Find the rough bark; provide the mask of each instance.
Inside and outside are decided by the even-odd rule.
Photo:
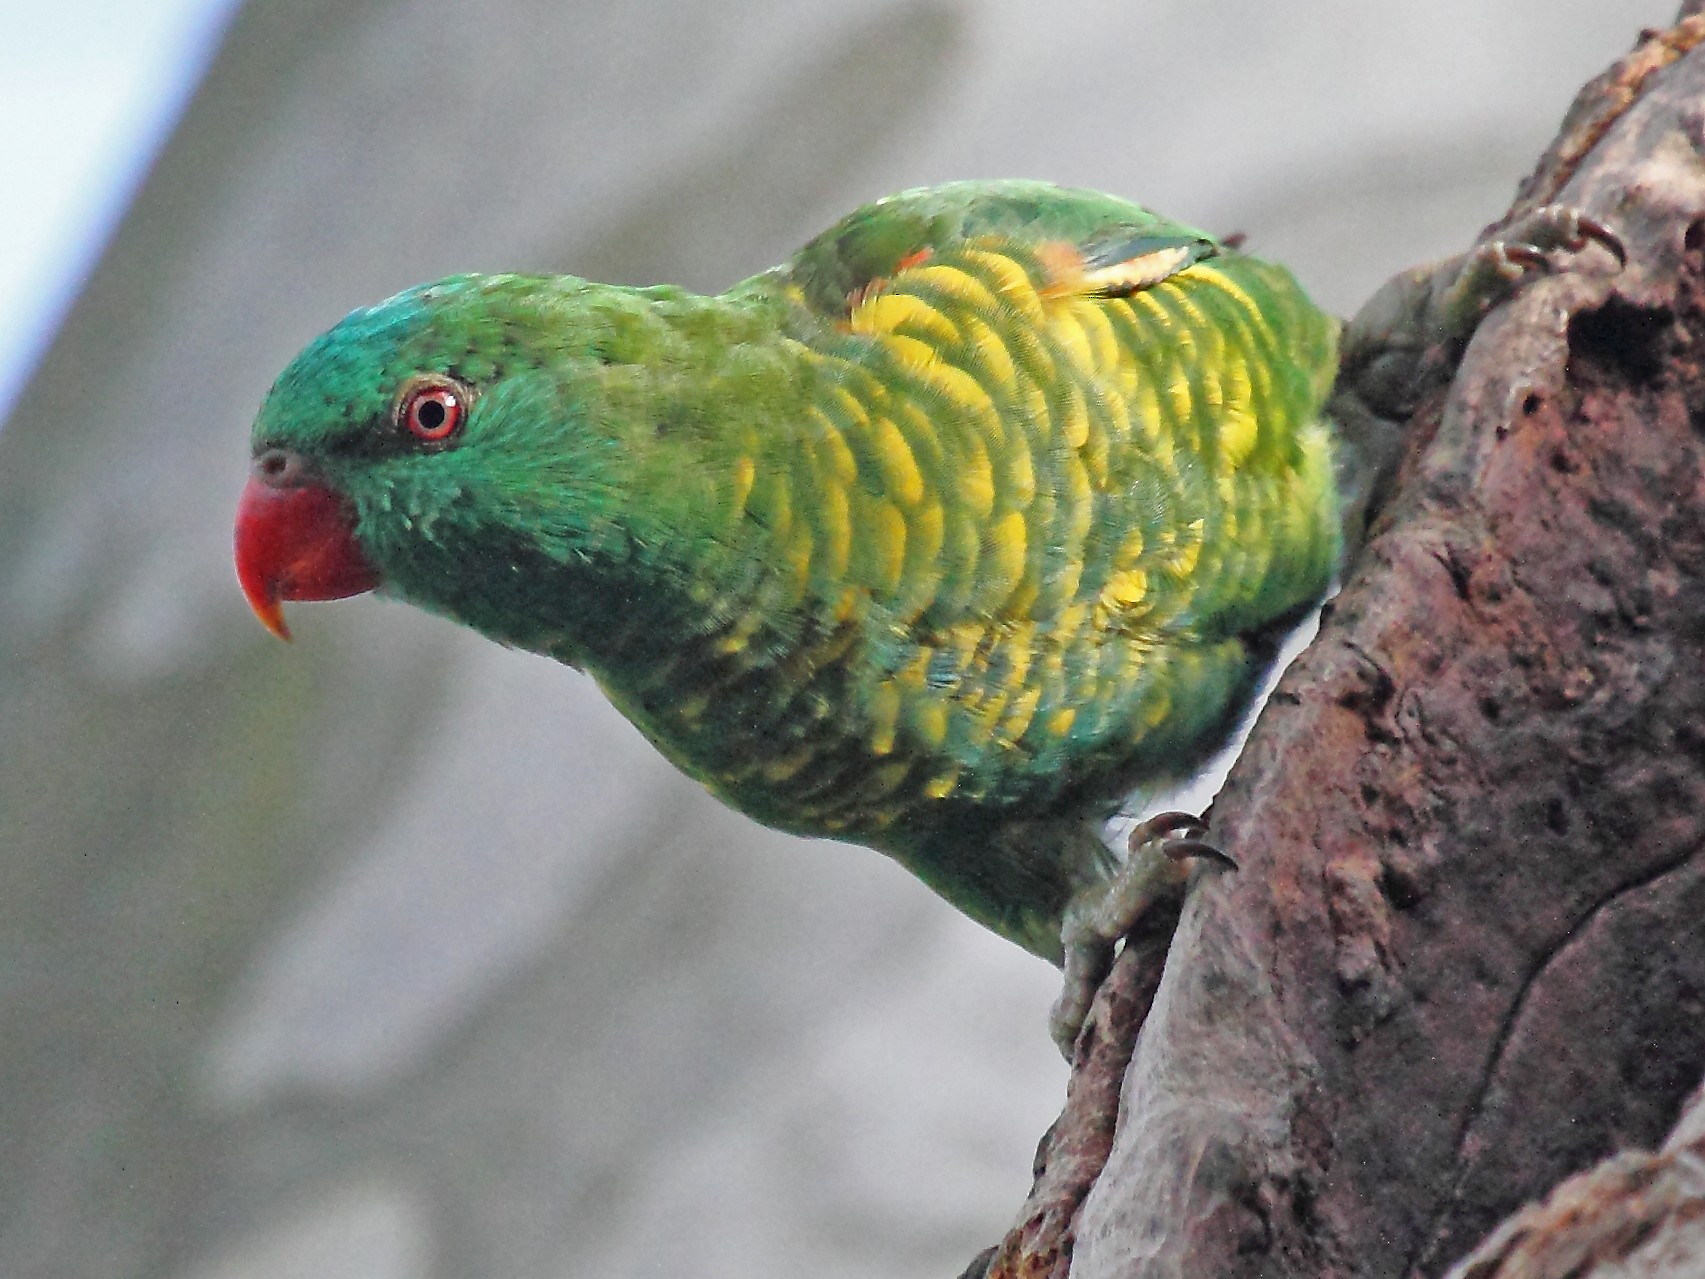
[[[1241,874],[1204,877],[1187,902],[1145,1021],[1093,1014],[1135,1038],[1128,1064],[1104,1043],[1078,1056],[1071,1103],[1039,1153],[1036,1191],[986,1272],[993,1276],[1438,1276],[1523,1203],[1619,1150],[1661,1143],[1705,1066],[1705,470],[1705,48],[1705,19],[1685,10],[1675,29],[1654,33],[1582,94],[1509,215],[1549,201],[1575,205],[1615,228],[1628,257],[1620,272],[1603,252],[1530,285],[1482,323],[1447,388],[1419,405],[1399,486],[1313,644],[1286,675],[1213,810],[1214,837],[1239,857]],[[1621,1205],[1624,1243],[1702,1212],[1697,1133],[1664,1155],[1611,1164],[1591,1193]],[[1130,947],[1106,995],[1127,1009],[1153,947]],[[1564,1274],[1472,1263],[1462,1275]],[[1085,1146],[1075,1134],[1112,1128],[1112,1142]]]
[[[1705,1089],[1698,1091],[1670,1139],[1658,1153],[1624,1152],[1563,1183],[1544,1200],[1514,1215],[1450,1273],[1449,1279],[1695,1279],[1705,1272]]]
[[[1084,1199],[1101,1173],[1113,1144],[1121,1081],[1130,1063],[1137,1035],[1151,1008],[1179,914],[1164,907],[1145,916],[1124,943],[1121,961],[1100,990],[1077,1044],[1075,1065],[1063,1111],[1041,1141],[1035,1166],[1035,1184],[1023,1215],[1003,1243],[979,1256],[960,1279],[980,1279],[991,1273],[1029,1279],[1064,1279],[1070,1265],[1073,1222]]]

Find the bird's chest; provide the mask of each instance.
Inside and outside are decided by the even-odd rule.
[[[1049,810],[1061,795],[1104,773],[1109,794],[1120,790],[1155,699],[1169,696],[1163,681],[1150,681],[1127,706],[1097,704],[1096,688],[1141,684],[1126,652],[1083,653],[1050,641],[1037,627],[963,626],[894,643],[866,618],[829,616],[803,627],[731,626],[671,647],[643,669],[590,667],[616,705],[678,766],[736,808],[767,824],[806,835],[845,838],[878,845],[950,808]]]
[[[868,649],[857,626],[826,619],[790,629],[733,627],[681,643],[642,668],[589,667],[611,699],[671,761],[731,805],[766,824],[808,835],[872,839],[896,821],[922,796],[929,779],[928,763],[913,749],[896,750],[895,734],[874,718],[867,691],[873,682]]]

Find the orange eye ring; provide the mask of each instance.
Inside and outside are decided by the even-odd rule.
[[[442,443],[453,437],[461,427],[466,416],[468,398],[465,390],[457,383],[446,378],[435,378],[421,381],[407,389],[398,402],[397,418],[400,425],[421,441],[429,443]]]

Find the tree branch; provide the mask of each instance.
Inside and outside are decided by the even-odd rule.
[[[1482,323],[1447,389],[1424,399],[1407,426],[1413,450],[1370,542],[1310,648],[1284,677],[1214,809],[1215,838],[1239,857],[1240,874],[1204,877],[1187,901],[1141,1034],[1109,1010],[1154,962],[1152,944],[1127,948],[1094,1015],[1135,1037],[1128,1068],[1105,1046],[1079,1055],[1068,1114],[1044,1142],[1036,1191],[988,1271],[991,1276],[1263,1276],[1438,1275],[1515,1208],[1615,1150],[1662,1139],[1705,1060],[1705,488],[1705,15],[1655,34],[1583,92],[1508,217],[1560,200],[1614,227],[1628,254],[1618,273],[1603,252],[1529,287]],[[1074,1147],[1071,1177],[1055,1176],[1067,1134],[1113,1122],[1111,1071],[1122,1074],[1114,1135],[1096,1176],[1099,1148]]]
[[[1584,1279],[1598,1275],[1620,1279],[1675,1279],[1705,1273],[1705,1091],[1703,1087],[1693,1098],[1670,1140],[1657,1153],[1628,1152],[1611,1157],[1589,1172],[1566,1181],[1543,1201],[1513,1216],[1449,1274],[1449,1279]]]

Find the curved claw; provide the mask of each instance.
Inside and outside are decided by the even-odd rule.
[[[1586,247],[1587,243],[1596,241],[1608,250],[1617,260],[1619,266],[1627,266],[1626,249],[1618,235],[1606,224],[1595,217],[1584,213],[1576,213],[1577,232],[1574,242],[1569,247],[1576,250]]]
[[[1543,259],[1547,252],[1559,249],[1572,253],[1581,251],[1592,243],[1599,243],[1616,259],[1619,267],[1627,264],[1627,253],[1620,236],[1604,221],[1575,207],[1567,205],[1545,205],[1531,210],[1503,228],[1497,239],[1481,247],[1496,246],[1504,255],[1547,270],[1551,264]]]
[[[1211,860],[1233,870],[1238,869],[1235,860],[1207,840],[1208,827],[1198,816],[1184,812],[1172,811],[1159,814],[1144,821],[1132,830],[1128,839],[1128,851],[1133,854],[1145,846],[1151,846],[1163,856],[1176,863],[1196,858]]]
[[[1161,850],[1164,855],[1175,861],[1185,861],[1198,858],[1214,862],[1233,871],[1239,869],[1238,864],[1230,855],[1202,838],[1169,839],[1162,844]]]
[[[1496,241],[1485,246],[1486,251],[1501,263],[1515,264],[1516,270],[1511,274],[1513,279],[1519,279],[1524,268],[1539,271],[1548,271],[1551,265],[1544,252],[1536,246],[1527,243]]]
[[[1197,815],[1179,811],[1168,811],[1148,818],[1132,829],[1127,841],[1128,850],[1133,851],[1145,843],[1176,837],[1187,839],[1197,838],[1206,834],[1207,826]]]

